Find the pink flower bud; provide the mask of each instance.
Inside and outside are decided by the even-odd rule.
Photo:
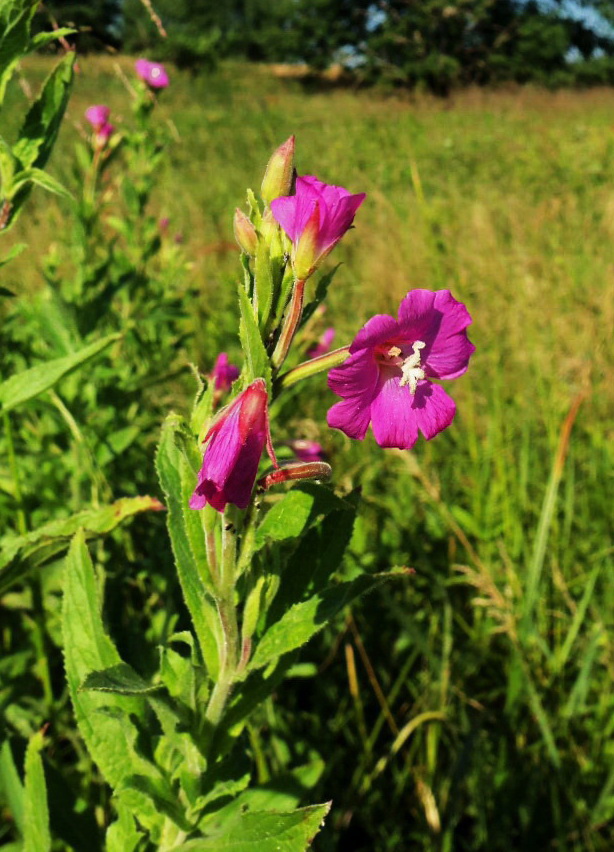
[[[169,84],[169,78],[164,65],[141,58],[136,61],[135,68],[138,77],[146,83],[151,89],[161,89],[166,88]]]
[[[288,445],[301,462],[320,462],[325,460],[324,448],[317,442],[304,439],[296,439],[288,442]]]
[[[332,327],[328,327],[321,336],[318,342],[307,351],[307,358],[316,358],[329,352],[335,336],[335,329]]]
[[[296,279],[305,279],[310,276],[352,225],[356,212],[366,197],[365,193],[353,194],[341,187],[326,184],[311,176],[297,177],[295,195],[280,197],[271,201],[272,214],[293,242],[292,262]]]
[[[327,463],[320,461],[315,462],[289,462],[263,476],[258,482],[258,486],[264,490],[287,481],[308,480],[324,480],[329,479],[332,473],[331,467]]]
[[[261,187],[261,195],[266,203],[270,204],[272,200],[281,196],[288,195],[291,191],[294,173],[295,136],[291,136],[272,155],[267,166]]]
[[[216,390],[223,392],[230,390],[232,384],[238,377],[240,373],[239,368],[229,362],[228,356],[225,352],[221,352],[217,358],[210,376],[213,381]]]
[[[273,464],[277,469],[278,465],[272,445],[268,416],[268,396],[264,379],[258,378],[235,399],[216,419],[205,437],[206,446],[196,488],[189,502],[190,509],[202,509],[208,504],[221,513],[229,502],[241,509],[246,509],[250,501],[260,459],[265,446]]]
[[[238,208],[236,208],[233,223],[235,238],[239,246],[244,253],[252,257],[256,254],[258,243],[258,239],[256,231],[250,219]]]
[[[92,105],[86,110],[85,115],[86,120],[90,123],[95,132],[99,133],[104,126],[107,125],[110,114],[110,109],[104,105]]]

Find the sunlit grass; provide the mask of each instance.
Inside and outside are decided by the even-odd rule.
[[[370,674],[347,652],[336,657],[339,687],[314,688],[317,717],[332,716],[331,726],[312,718],[317,737],[338,736],[325,787],[343,803],[335,836],[347,838],[352,817],[370,833],[365,843],[345,841],[352,850],[413,848],[384,817],[392,802],[404,811],[420,849],[541,849],[555,838],[560,849],[606,849],[614,816],[611,751],[614,657],[610,634],[614,589],[611,569],[612,443],[614,423],[614,92],[468,91],[448,101],[348,90],[305,91],[300,81],[275,79],[266,69],[227,65],[214,75],[194,79],[174,71],[160,110],[177,140],[160,180],[156,205],[183,236],[201,296],[194,308],[194,346],[186,355],[206,370],[218,349],[236,349],[232,210],[244,203],[244,186],[258,187],[264,163],[275,146],[295,133],[298,171],[369,194],[352,231],[330,259],[343,262],[334,281],[326,324],[336,325],[340,345],[375,311],[395,312],[401,297],[412,287],[448,288],[467,304],[475,320],[469,334],[478,347],[468,374],[450,387],[460,413],[449,432],[407,454],[381,452],[370,439],[360,446],[323,429],[323,413],[333,397],[313,379],[313,400],[287,412],[292,428],[320,438],[332,454],[336,485],[347,490],[361,481],[365,508],[351,544],[351,560],[380,570],[397,563],[416,567],[415,584],[368,601],[356,624],[388,700],[394,725],[388,726]],[[118,128],[129,119],[124,79],[130,80],[131,59],[84,59],[51,168],[69,185],[71,144],[88,104],[107,103]],[[13,235],[33,249],[9,267],[14,289],[26,298],[42,281],[32,270],[34,255],[63,237],[64,215],[53,199],[37,191]],[[394,737],[419,713],[431,714],[398,746]],[[47,64],[39,59],[24,71],[38,80]],[[355,751],[359,755],[350,771],[344,764]]]

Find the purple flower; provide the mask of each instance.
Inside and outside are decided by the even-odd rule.
[[[326,184],[311,175],[296,178],[296,194],[271,200],[270,206],[274,217],[292,241],[293,245],[293,255],[292,260],[295,274],[298,279],[306,279],[328,254],[352,225],[356,212],[366,196],[365,193],[352,194],[344,188]]]
[[[322,446],[317,442],[305,439],[296,439],[288,442],[288,445],[292,450],[297,458],[302,462],[308,463],[313,462],[319,462],[324,461],[326,457]]]
[[[308,349],[307,354],[307,358],[316,358],[329,352],[331,347],[332,342],[335,336],[335,330],[333,327],[329,327],[324,331],[319,340],[315,345]]]
[[[220,512],[224,511],[227,504],[231,503],[243,510],[249,505],[259,463],[265,444],[272,462],[277,469],[278,465],[272,446],[267,410],[268,398],[264,379],[257,379],[240,394],[216,419],[205,437],[206,446],[197,486],[188,505],[193,509],[202,509],[208,504]]]
[[[415,445],[419,430],[428,441],[451,424],[456,410],[454,402],[439,385],[434,384],[428,379],[452,379],[464,374],[475,348],[467,336],[466,329],[471,323],[471,317],[463,304],[455,300],[448,290],[432,291],[417,289],[408,293],[400,304],[397,320],[388,315],[378,315],[370,319],[358,334],[350,347],[350,357],[339,367],[330,371],[328,379],[329,388],[343,399],[329,410],[327,417],[329,426],[339,429],[352,438],[362,440],[371,422],[375,439],[380,446],[408,449]]]
[[[223,392],[230,390],[232,383],[238,378],[240,371],[236,366],[229,363],[228,355],[224,352],[218,355],[212,371],[210,375],[215,384],[215,390]]]
[[[154,89],[161,89],[166,88],[169,84],[169,80],[167,72],[164,66],[160,63],[152,62],[143,58],[136,60],[135,66],[136,72],[139,78],[145,82],[148,86]]]
[[[107,126],[110,113],[110,109],[104,105],[92,105],[86,110],[85,115],[86,120],[91,124],[95,132],[100,133],[103,127]]]

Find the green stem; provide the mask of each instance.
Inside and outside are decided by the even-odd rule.
[[[219,724],[234,684],[239,660],[239,634],[236,609],[234,600],[235,588],[236,531],[228,509],[222,517],[222,557],[216,596],[216,602],[223,638],[220,654],[220,669],[217,681],[212,692],[205,716],[211,726],[215,727]]]
[[[280,376],[274,381],[273,388],[274,398],[283,390],[288,388],[302,380],[308,378],[321,372],[329,370],[343,363],[349,355],[349,346],[345,346],[337,349],[308,361],[304,362]]]
[[[11,424],[8,412],[3,412],[4,427],[7,444],[7,450],[10,470],[13,483],[17,508],[16,512],[18,529],[21,535],[25,535],[28,529],[28,525],[26,513],[24,508],[20,477],[15,454]]]

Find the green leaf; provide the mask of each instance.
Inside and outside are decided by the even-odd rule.
[[[25,831],[24,818],[24,789],[17,770],[9,742],[5,739],[0,749],[0,791],[3,795],[4,800],[8,806],[14,822],[22,837]]]
[[[255,551],[259,550],[268,542],[282,541],[299,537],[313,524],[320,518],[332,511],[347,508],[342,500],[335,495],[330,489],[310,483],[306,483],[290,490],[283,497],[270,508],[257,530],[255,540]]]
[[[73,354],[38,365],[9,378],[0,385],[0,408],[5,411],[9,411],[19,405],[43,393],[51,388],[62,378],[83,365],[106,349],[120,338],[121,334],[112,334],[87,346]]]
[[[164,687],[160,684],[151,684],[143,678],[128,664],[122,662],[104,670],[90,672],[81,686],[81,690],[91,690],[124,695],[145,695],[159,690]]]
[[[61,38],[65,38],[77,32],[77,30],[69,27],[61,27],[51,31],[38,33],[31,39],[30,46],[31,50],[37,50]]]
[[[137,830],[133,813],[127,808],[117,802],[116,807],[118,819],[110,825],[106,832],[105,843],[106,852],[136,852],[140,844],[143,839],[143,835]]]
[[[3,11],[9,13],[2,15],[2,24],[0,28],[0,105],[3,104],[6,88],[20,59],[28,52],[30,39],[30,28],[31,20],[38,5],[37,0],[22,0],[22,2],[13,2],[6,5]]]
[[[269,318],[273,301],[273,294],[274,286],[271,267],[271,261],[269,247],[265,240],[261,239],[258,242],[258,246],[255,259],[255,292],[257,296],[258,312],[260,320],[260,327],[265,328]]]
[[[143,511],[159,511],[165,507],[155,498],[144,496],[131,498],[123,498],[111,504],[93,509],[88,509],[66,518],[52,521],[23,536],[6,537],[0,541],[0,596],[15,582],[22,581],[29,571],[41,566],[54,559],[66,549],[71,538],[79,529],[83,529],[86,538],[101,536],[113,530],[125,520]]]
[[[331,586],[303,602],[293,606],[275,623],[267,630],[258,644],[249,668],[252,671],[276,661],[281,656],[301,647],[330,621],[347,605],[360,596],[371,591],[381,583],[395,577],[407,576],[407,570],[401,569],[392,572],[372,575],[362,575],[351,581]]]
[[[309,848],[322,825],[330,809],[331,803],[310,806],[286,813],[266,812],[249,812],[238,815],[235,821],[219,834],[202,839],[193,840],[177,848],[181,852],[254,852],[300,852]]]
[[[49,816],[46,785],[42,760],[40,754],[44,742],[42,732],[38,732],[30,740],[27,748],[25,762],[24,807],[23,825],[24,829],[24,852],[48,852],[51,848],[51,839],[49,827]]]
[[[48,77],[38,97],[30,107],[20,132],[18,141],[14,147],[13,152],[20,162],[23,169],[35,168],[42,169],[46,164],[56,140],[67,103],[73,76],[73,67],[76,54],[71,52],[64,55]]]
[[[25,243],[18,243],[12,247],[8,253],[4,258],[0,260],[0,268],[8,264],[21,253],[27,247]],[[14,294],[2,287],[3,295],[9,295],[14,296]]]
[[[67,681],[78,726],[89,752],[112,788],[124,787],[135,774],[158,777],[156,768],[137,753],[136,744],[139,732],[132,721],[132,717],[144,720],[146,705],[142,698],[79,690],[90,672],[109,668],[122,662],[102,623],[99,587],[85,542],[83,531],[79,531],[74,537],[66,560],[62,620],[63,643]],[[139,815],[139,821],[151,830],[158,831],[163,819],[149,796],[127,785],[120,797],[123,803]]]
[[[269,359],[264,346],[258,324],[255,318],[252,305],[242,285],[238,287],[241,317],[240,322],[240,339],[246,358],[244,369],[244,381],[249,384],[259,377],[264,379],[270,396],[271,392],[271,371]]]
[[[53,193],[69,199],[73,199],[72,194],[66,189],[54,178],[39,168],[31,168],[18,172],[15,176],[11,186],[12,193],[15,193],[24,187],[29,184],[37,185]]]
[[[207,560],[202,523],[202,512],[189,509],[188,500],[196,484],[196,475],[180,447],[183,441],[184,425],[177,415],[171,414],[165,422],[156,458],[156,467],[168,510],[168,527],[177,571],[186,604],[190,613],[203,659],[210,675],[215,681],[219,671],[218,644],[220,640],[217,613],[211,593],[212,586],[207,566]]]

